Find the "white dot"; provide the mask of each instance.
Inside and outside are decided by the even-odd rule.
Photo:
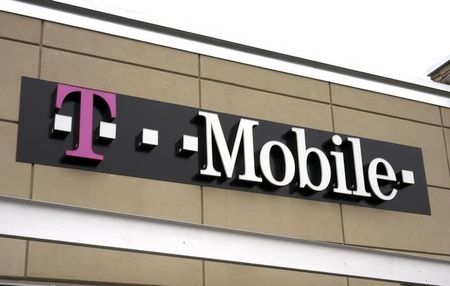
[[[332,141],[336,146],[340,146],[342,143],[342,138],[338,135],[333,135],[332,137]]]

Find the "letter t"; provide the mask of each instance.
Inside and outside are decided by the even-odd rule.
[[[107,103],[111,117],[112,118],[116,118],[116,94],[73,86],[62,84],[58,84],[57,88],[56,103],[55,108],[60,109],[66,97],[71,93],[76,92],[80,92],[80,112],[79,131],[78,144],[74,150],[68,150],[64,153],[67,156],[83,158],[101,161],[105,158],[103,155],[95,153],[92,148],[93,123],[93,119],[94,97],[97,96]]]

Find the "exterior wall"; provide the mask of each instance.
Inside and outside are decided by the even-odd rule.
[[[450,229],[448,222],[450,215],[450,182],[448,152],[450,148],[450,109],[439,107],[329,83],[231,62],[6,13],[0,12],[0,163],[0,195],[32,199],[135,214],[304,239],[346,244],[450,260]],[[21,163],[15,161],[20,83],[20,76],[25,76],[66,83],[234,114],[420,147],[423,151],[432,215],[428,216],[219,189]],[[159,285],[371,285],[398,285],[393,283],[205,261],[5,238],[0,238],[0,277],[72,282]]]

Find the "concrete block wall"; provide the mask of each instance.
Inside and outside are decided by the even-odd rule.
[[[227,61],[12,14],[0,11],[0,189],[0,195],[24,198],[210,225],[304,239],[346,244],[450,260],[450,179],[448,154],[450,150],[450,109],[440,107],[330,83]],[[15,161],[21,76],[25,76],[89,87],[146,98],[234,114],[420,147],[423,151],[432,215],[428,216],[227,190],[22,163]],[[63,282],[147,285],[340,285],[354,286],[397,285],[393,283],[205,261],[14,239],[0,238],[0,278],[12,278]],[[60,178],[57,185],[51,182],[54,177]]]

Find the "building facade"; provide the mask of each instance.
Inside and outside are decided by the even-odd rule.
[[[450,174],[449,170],[450,140],[450,108],[354,87],[282,72],[117,36],[8,12],[0,12],[0,130],[0,195],[4,196],[163,219],[308,241],[316,241],[389,253],[450,261]],[[230,190],[26,163],[15,161],[19,118],[20,89],[22,76],[104,90],[165,102],[225,113],[418,147],[422,149],[431,211],[431,215],[425,215]],[[114,285],[339,285],[345,286],[397,285],[401,283],[354,277],[350,275],[337,275],[190,258],[36,240],[2,237],[0,241],[0,276],[5,285],[17,283],[55,285],[63,284]]]

